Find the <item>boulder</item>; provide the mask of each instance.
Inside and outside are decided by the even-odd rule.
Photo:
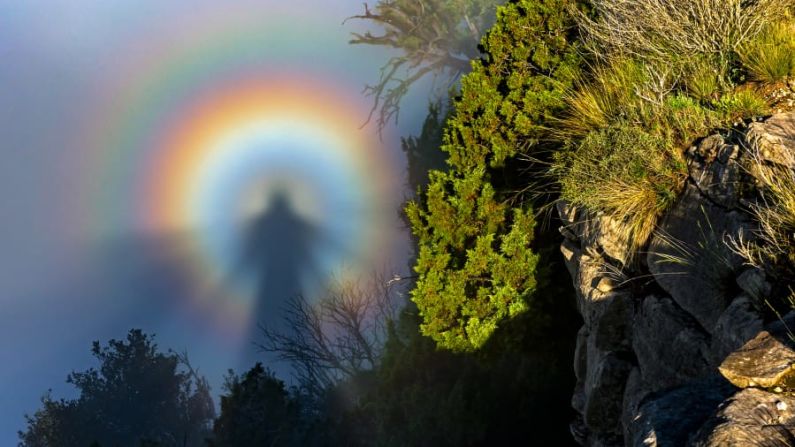
[[[691,444],[700,447],[752,447],[795,446],[795,396],[767,392],[757,389],[750,388],[739,391],[722,404],[718,411],[710,417],[692,439]]]
[[[758,334],[739,349],[729,354],[719,367],[720,373],[734,385],[741,388],[754,387],[772,388],[777,386],[795,388],[795,342],[789,328],[795,328],[792,324],[793,318],[769,326]]]
[[[614,284],[611,275],[610,270],[606,265],[604,260],[597,254],[587,254],[578,249],[571,242],[564,242],[561,247],[565,262],[569,268],[576,294],[578,310],[583,317],[586,326],[590,328],[596,325],[599,319],[607,313],[609,318],[612,312],[617,311],[623,313],[621,318],[630,317],[623,312],[623,308],[618,308],[612,303],[617,299],[625,299],[627,292],[612,287],[604,292],[596,286],[601,283]]]
[[[648,257],[648,267],[656,283],[670,295],[684,310],[693,315],[705,330],[710,332],[736,293],[733,289],[734,278],[743,261],[724,242],[727,237],[738,235],[742,228],[748,228],[747,217],[737,211],[728,211],[704,199],[695,186],[689,184],[683,196],[661,222],[658,231],[651,240]]]
[[[591,336],[596,347],[601,350],[608,351],[631,351],[632,336],[631,327],[634,316],[634,297],[628,292],[610,293],[603,301],[604,305],[598,319],[594,319],[591,325]]]
[[[633,253],[619,222],[564,202],[557,203],[564,239],[561,248],[577,294],[577,306],[585,322],[577,337],[574,368],[577,379],[572,405],[578,414],[571,428],[576,441],[587,446],[782,445],[795,445],[792,411],[795,405],[789,392],[795,390],[795,340],[795,313],[765,327],[757,303],[775,293],[772,275],[747,265],[725,242],[742,234],[752,240],[758,226],[747,211],[756,196],[752,187],[754,173],[751,157],[795,169],[795,113],[788,113],[730,131],[728,136],[714,135],[705,138],[687,152],[688,178],[677,202],[660,218],[645,253]],[[771,387],[776,393],[741,387]]]
[[[630,439],[630,434],[628,429],[638,412],[640,406],[646,397],[651,393],[644,385],[642,376],[638,367],[635,367],[630,371],[625,388],[623,404],[622,420],[622,424],[624,428],[624,439]]]
[[[590,431],[599,434],[604,438],[613,435],[620,437],[622,435],[621,418],[625,383],[633,365],[615,353],[604,353],[598,357],[590,357],[588,377],[585,384],[587,398],[583,414],[585,423]]]
[[[680,385],[710,374],[709,349],[709,337],[692,317],[682,310],[669,297],[659,297],[651,295],[643,300],[633,326],[632,345],[645,386],[651,391],[655,391]]]
[[[728,355],[742,346],[757,335],[763,328],[763,318],[756,310],[749,295],[743,294],[736,298],[719,318],[713,330],[711,345],[711,364],[720,365]]]
[[[795,124],[795,112],[776,114],[765,121],[751,124],[746,134],[747,143],[766,161],[795,169]]]
[[[772,284],[767,281],[765,272],[763,270],[756,268],[750,268],[741,273],[736,280],[737,285],[744,292],[755,299],[760,300],[769,296],[772,290]]]
[[[736,209],[740,196],[739,192],[740,180],[743,174],[743,170],[739,160],[741,152],[739,146],[735,144],[727,144],[721,135],[713,135],[706,138],[696,147],[689,164],[689,178],[692,185],[707,199],[714,204],[726,209]]]
[[[630,241],[626,237],[626,232],[621,232],[621,223],[603,214],[593,214],[566,202],[560,200],[557,204],[557,209],[563,224],[560,230],[566,239],[579,241],[582,247],[589,247],[614,262],[623,265],[632,257]]]
[[[711,332],[720,315],[724,312],[734,294],[726,285],[732,283],[744,261],[724,243],[730,237],[737,238],[741,232],[748,233],[751,223],[746,213],[738,210],[741,197],[740,189],[745,170],[742,166],[740,145],[727,143],[721,135],[713,135],[704,139],[691,151],[688,162],[689,180],[680,198],[659,223],[658,228],[650,243],[647,263],[655,280],[683,309],[692,314],[707,331]]]
[[[736,390],[719,376],[714,375],[677,388],[667,390],[649,395],[640,406],[629,424],[625,445],[643,447],[680,447],[686,445],[690,435],[698,430],[717,410],[720,404]]]
[[[582,326],[578,332],[575,346],[574,361],[574,371],[576,379],[584,379],[587,371],[587,344],[589,335],[588,330],[585,326]]]

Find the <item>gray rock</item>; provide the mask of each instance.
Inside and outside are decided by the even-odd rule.
[[[587,369],[587,353],[588,331],[586,327],[582,326],[578,332],[575,348],[574,361],[574,367],[575,377],[578,379],[582,379],[585,377]]]
[[[643,300],[633,326],[633,347],[645,386],[651,391],[677,386],[709,374],[711,370],[709,359],[709,337],[692,317],[682,310],[668,297],[649,296]]]
[[[756,387],[772,388],[778,386],[795,388],[795,343],[785,324],[780,323],[771,325],[736,351],[727,356],[719,368],[720,373],[733,384],[739,388]]]
[[[731,300],[727,284],[734,280],[743,260],[724,243],[728,237],[737,237],[741,232],[748,233],[751,224],[746,213],[737,211],[740,197],[739,189],[744,171],[740,163],[741,151],[737,144],[727,144],[719,134],[703,139],[689,160],[689,181],[680,199],[661,221],[657,232],[651,240],[647,262],[656,282],[673,297],[680,306],[695,317],[709,333]]]
[[[686,311],[695,317],[705,330],[711,332],[715,324],[730,302],[730,286],[736,276],[735,271],[741,267],[742,261],[724,242],[727,236],[736,236],[742,228],[748,228],[747,218],[739,212],[726,210],[705,200],[695,186],[689,185],[681,199],[660,223],[658,232],[653,237],[649,247],[648,266],[656,282]]]
[[[727,209],[736,209],[739,197],[738,190],[743,169],[738,161],[741,152],[739,146],[734,144],[727,144],[720,135],[713,135],[704,139],[694,153],[698,156],[690,158],[689,173],[691,181],[701,194],[714,204]]]
[[[622,296],[627,293],[616,290],[606,293],[599,290],[596,286],[603,278],[611,274],[603,259],[597,255],[584,253],[569,242],[564,242],[560,248],[570,272],[577,297],[577,303],[578,309],[588,327],[592,326],[611,308],[613,299],[617,296]]]
[[[600,214],[595,215],[561,200],[556,204],[559,215],[564,224],[560,232],[568,239],[579,241],[583,247],[587,246],[615,262],[624,265],[632,256],[631,245],[620,228],[621,224],[607,216]]]
[[[585,423],[580,412],[571,423],[569,427],[571,432],[572,436],[577,444],[584,445],[590,445],[589,440],[590,432]]]
[[[684,386],[649,395],[640,406],[635,415],[629,423],[625,444],[630,446],[667,447],[678,447],[686,445],[689,436],[700,428],[717,410],[721,402],[733,393],[735,389],[719,377],[712,376],[701,380],[692,382]]]
[[[725,143],[724,139],[721,135],[715,134],[704,138],[698,146],[692,148],[692,155],[696,156],[705,163],[712,163],[717,159],[719,151]]]
[[[764,122],[754,123],[750,125],[746,135],[747,144],[760,154],[764,160],[784,166],[795,169],[795,127],[795,112],[774,115]]]
[[[745,134],[734,131],[728,140],[719,135],[708,136],[688,152],[689,179],[678,201],[661,217],[643,260],[622,237],[621,223],[563,202],[557,203],[564,239],[561,248],[577,294],[577,304],[585,324],[578,334],[574,365],[577,382],[572,405],[579,415],[571,427],[575,440],[587,446],[644,445],[658,446],[705,445],[795,445],[791,415],[795,402],[782,393],[777,400],[761,390],[738,391],[718,370],[740,386],[781,386],[780,392],[795,386],[795,353],[787,328],[795,329],[795,313],[765,328],[754,303],[770,294],[771,285],[763,272],[745,267],[742,260],[725,244],[726,238],[753,234],[755,225],[744,210],[749,199],[741,186],[755,175],[746,162],[754,155],[766,161],[795,168],[795,112],[750,125]],[[641,272],[647,265],[650,275]]]
[[[591,336],[597,349],[607,351],[630,351],[632,338],[631,331],[631,326],[634,315],[634,299],[630,293],[624,292],[622,293],[612,293],[602,300],[603,306],[598,319],[594,319],[591,325]]]
[[[651,392],[645,387],[639,367],[635,367],[631,371],[628,377],[624,394],[622,418],[622,424],[624,428],[624,439],[628,440],[631,436],[629,432],[629,428],[638,412],[640,406],[644,399]]]
[[[579,262],[582,254],[580,249],[576,246],[574,242],[568,240],[564,240],[561,245],[560,249],[564,259],[564,262],[573,281],[575,289],[579,292],[580,290],[578,281],[579,273]]]
[[[766,279],[766,275],[761,269],[755,268],[750,268],[739,275],[736,280],[737,285],[746,293],[758,301],[768,298],[772,290],[772,286]]]
[[[711,353],[712,364],[717,365],[721,364],[728,355],[742,346],[757,335],[763,328],[763,318],[755,309],[750,298],[746,295],[741,295],[733,301],[717,321],[712,334]]]
[[[572,396],[571,402],[572,408],[580,414],[584,413],[588,397],[585,393],[584,382],[583,380],[578,380],[575,386],[574,392]]]
[[[795,396],[772,393],[757,389],[749,388],[738,392],[721,405],[720,409],[711,417],[693,437],[692,445],[703,447],[753,447],[791,446],[795,444]]]
[[[589,363],[589,370],[588,379],[585,384],[587,399],[583,414],[585,423],[591,431],[600,434],[602,438],[612,435],[620,437],[622,435],[621,418],[623,401],[624,387],[631,368],[632,364],[613,353],[606,353],[600,357],[594,359],[593,363]]]

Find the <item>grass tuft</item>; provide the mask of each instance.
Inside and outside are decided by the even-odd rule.
[[[562,199],[589,209],[602,211],[614,219],[623,223],[626,239],[632,241],[634,251],[643,247],[654,230],[658,218],[675,200],[683,184],[687,170],[677,151],[671,150],[670,142],[661,137],[650,134],[636,127],[621,125],[593,131],[583,139],[575,149],[558,155],[557,168],[561,173]]]
[[[783,21],[769,25],[753,39],[741,46],[738,52],[741,62],[754,80],[771,83],[779,82],[788,77],[795,75],[795,26],[789,21]]]
[[[579,15],[579,25],[593,48],[597,48],[601,52],[597,56],[611,58],[614,54],[634,55],[644,61],[660,61],[666,64],[674,64],[690,60],[695,56],[715,56],[726,62],[739,47],[762,32],[766,24],[787,14],[795,4],[792,0],[591,0],[595,13],[592,18],[584,14]]]
[[[558,126],[560,136],[569,141],[582,139],[592,132],[608,127],[618,119],[634,113],[633,109],[640,103],[634,92],[633,86],[641,84],[644,79],[644,73],[639,65],[628,59],[621,59],[607,66],[596,67],[591,74],[590,79],[582,78],[577,81],[575,90],[568,96],[567,113]]]
[[[684,90],[688,95],[703,103],[708,103],[712,100],[716,99],[722,93],[725,86],[728,82],[725,67],[720,61],[716,61],[714,57],[698,57],[685,67],[682,79]]]
[[[733,123],[749,119],[763,116],[769,114],[769,105],[762,97],[749,88],[743,88],[723,95],[719,100],[715,102],[715,107],[724,122]]]

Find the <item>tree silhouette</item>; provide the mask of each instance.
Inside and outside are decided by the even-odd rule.
[[[226,394],[221,397],[221,414],[215,422],[213,429],[214,438],[208,443],[212,447],[266,446],[279,446],[298,445],[299,430],[301,411],[300,401],[286,389],[284,383],[274,377],[273,373],[258,363],[242,376],[235,375],[231,370],[226,378],[224,386]]]
[[[94,342],[91,352],[100,362],[99,370],[92,368],[84,372],[74,372],[68,375],[67,382],[74,385],[81,393],[76,400],[53,400],[49,393],[42,398],[43,407],[32,416],[26,415],[27,430],[19,433],[21,447],[85,446],[94,445],[104,446],[137,447],[144,445],[173,446],[199,446],[204,444],[214,413],[214,408],[207,381],[191,367],[186,355],[159,353],[152,337],[138,330],[131,330],[125,340],[110,340],[107,347],[100,346],[99,342]]]

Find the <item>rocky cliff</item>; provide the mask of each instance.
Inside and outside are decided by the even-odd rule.
[[[795,394],[790,392],[795,384],[795,344],[791,333],[795,331],[795,314],[777,317],[764,302],[776,283],[763,268],[751,267],[731,243],[748,239],[758,233],[759,224],[750,211],[757,196],[752,159],[793,169],[788,160],[795,160],[795,113],[785,113],[736,129],[724,135],[712,135],[698,142],[687,153],[689,175],[679,200],[659,221],[657,230],[643,253],[633,253],[617,228],[621,224],[560,202],[558,207],[565,239],[561,247],[577,292],[578,308],[585,321],[578,335],[574,366],[578,382],[571,402],[579,415],[571,429],[579,443],[593,446],[772,445],[795,445]]]

